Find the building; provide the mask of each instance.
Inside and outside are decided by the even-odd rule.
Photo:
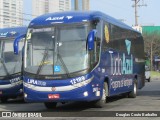
[[[82,5],[82,10],[90,10],[90,0],[82,0],[83,4]]]
[[[47,13],[54,12],[63,11],[67,11],[71,10],[71,0],[32,0],[32,13],[34,16],[34,17]]]
[[[90,9],[90,5],[89,1],[91,0],[72,0],[72,10],[89,10]]]
[[[80,10],[89,10],[89,0],[32,0],[32,13],[34,16],[34,17],[47,13],[62,11]]]
[[[19,26],[23,25],[23,0],[0,0],[0,28],[10,27]]]
[[[142,26],[142,33],[152,34],[156,33],[160,34],[160,26]]]

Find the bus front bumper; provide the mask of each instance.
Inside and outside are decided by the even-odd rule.
[[[29,83],[24,83],[24,98],[26,102],[61,102],[78,101],[91,101],[100,99],[101,95],[101,87],[100,83],[96,83],[95,81],[91,79],[90,81],[85,81],[86,83],[82,85],[80,83],[79,86],[77,86],[72,85],[64,86],[63,85],[59,87],[42,87],[34,85],[28,84]],[[54,84],[54,80],[52,80],[53,86]]]
[[[15,97],[22,95],[23,91],[23,87],[22,82],[18,84],[13,84],[15,85],[11,84],[0,85],[0,97],[6,97],[10,98]]]

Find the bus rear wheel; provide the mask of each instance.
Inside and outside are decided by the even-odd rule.
[[[134,87],[132,91],[130,93],[129,91],[128,97],[131,98],[136,98],[137,92],[137,84],[135,80],[134,83]]]
[[[102,96],[100,100],[96,101],[95,102],[95,106],[101,108],[106,104],[106,102],[108,94],[108,86],[107,82],[104,82],[102,93]]]
[[[45,102],[44,104],[47,109],[52,109],[56,108],[57,102]]]

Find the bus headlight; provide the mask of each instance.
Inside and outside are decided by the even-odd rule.
[[[27,94],[25,93],[24,92],[24,97],[27,98]]]
[[[88,91],[86,91],[82,94],[86,97],[88,96]]]

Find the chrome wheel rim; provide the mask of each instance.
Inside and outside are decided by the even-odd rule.
[[[137,90],[136,83],[134,83],[134,93],[136,96]]]
[[[102,99],[102,101],[104,101],[105,103],[106,99],[106,91],[103,87]]]

